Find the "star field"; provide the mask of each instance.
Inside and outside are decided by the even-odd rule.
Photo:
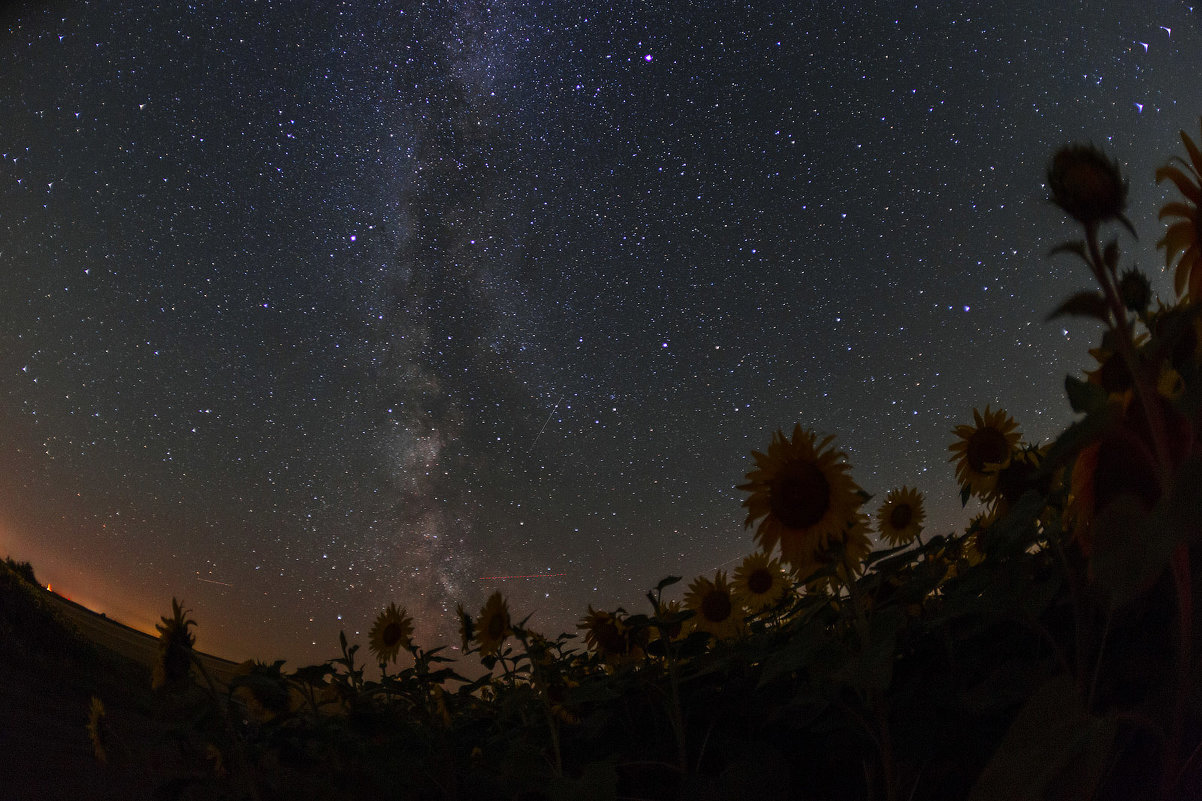
[[[497,587],[536,629],[568,631],[589,605],[641,609],[643,592],[664,576],[707,573],[752,551],[735,488],[776,429],[798,422],[838,436],[859,484],[878,497],[905,483],[925,492],[931,532],[964,525],[946,447],[974,407],[1004,406],[1032,442],[1052,438],[1072,417],[1060,391],[1064,375],[1086,369],[1097,332],[1079,321],[1044,323],[1048,311],[1088,280],[1077,266],[1044,255],[1072,232],[1052,211],[1041,181],[1052,150],[1070,140],[1095,140],[1120,159],[1132,181],[1129,214],[1142,238],[1123,247],[1166,297],[1155,213],[1169,192],[1151,179],[1201,113],[1199,10],[1180,3],[963,5],[813,8],[790,4],[332,3],[302,16],[288,3],[160,4],[56,2],[8,12],[0,41],[0,342],[0,545],[69,596],[146,628],[179,596],[196,613],[200,648],[232,657],[316,661],[335,655],[339,628],[362,643],[376,612],[393,600],[415,616],[419,643],[455,642],[454,603],[474,610]]]

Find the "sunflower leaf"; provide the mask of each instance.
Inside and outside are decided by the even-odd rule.
[[[1087,714],[1070,676],[1062,675],[1050,679],[1032,694],[1019,712],[970,793],[970,801],[1001,801],[1005,799],[1061,798],[1085,801],[1092,798],[1104,772],[1115,736],[1114,720]]]
[[[659,582],[656,586],[656,591],[659,592],[665,588],[681,581],[683,577],[679,576],[667,576],[659,581]]]
[[[1065,464],[1081,450],[1098,439],[1113,423],[1116,415],[1115,408],[1109,404],[1105,404],[1092,410],[1082,419],[1072,424],[1057,438],[1043,458],[1040,468],[1041,473],[1050,473]]]
[[[1108,309],[1105,298],[1099,293],[1083,291],[1074,294],[1056,308],[1044,321],[1049,321],[1065,315],[1092,317],[1103,322],[1108,321]]]
[[[1072,376],[1065,376],[1065,390],[1072,410],[1077,413],[1090,413],[1105,406],[1107,402],[1107,393],[1101,386],[1080,380]]]
[[[1071,241],[1060,244],[1047,253],[1049,257],[1064,254],[1074,254],[1080,257],[1084,261],[1088,263],[1087,251],[1084,241]]]

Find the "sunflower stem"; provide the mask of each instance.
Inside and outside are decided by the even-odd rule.
[[[1154,393],[1150,388],[1146,373],[1139,361],[1125,305],[1119,293],[1114,277],[1106,265],[1097,242],[1098,223],[1085,224],[1086,238],[1090,267],[1108,302],[1113,320],[1111,327],[1116,336],[1116,347],[1130,374],[1134,391],[1144,411],[1153,443],[1158,469],[1158,483],[1163,494],[1168,489],[1171,466],[1167,444],[1164,421],[1159,405],[1153,402]]]

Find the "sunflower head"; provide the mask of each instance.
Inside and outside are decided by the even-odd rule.
[[[1104,346],[1088,350],[1090,354],[1099,364],[1093,371],[1085,371],[1087,381],[1105,390],[1108,396],[1120,398],[1133,390],[1134,382],[1126,363],[1117,352],[1110,348]]]
[[[651,626],[649,632],[649,641],[652,642],[663,639],[670,641],[677,641],[685,631],[685,622],[682,618],[682,613],[685,611],[679,599],[661,603],[656,617],[661,621],[673,621],[666,623],[662,623],[662,631],[660,625]]]
[[[1171,220],[1165,235],[1157,244],[1157,248],[1164,248],[1166,270],[1176,264],[1174,283],[1176,292],[1181,299],[1197,301],[1202,299],[1202,209],[1202,153],[1186,133],[1182,130],[1180,134],[1189,156],[1189,163],[1182,159],[1159,168],[1156,172],[1157,183],[1167,179],[1174,183],[1186,200],[1167,203],[1160,211],[1158,218]]]
[[[498,653],[505,639],[513,634],[513,630],[507,602],[498,590],[488,598],[475,624],[475,632],[480,645],[480,651],[483,656],[494,655]]]
[[[1138,268],[1133,268],[1124,272],[1120,278],[1117,287],[1121,298],[1126,308],[1138,314],[1147,311],[1152,299],[1152,292],[1149,280]]]
[[[765,552],[770,553],[779,545],[782,561],[795,569],[813,562],[813,556],[833,536],[837,536],[862,502],[862,493],[849,476],[844,453],[829,447],[833,436],[819,442],[815,433],[796,425],[791,439],[777,430],[766,454],[755,452],[756,469],[746,474],[747,482],[738,488],[751,493],[742,503],[748,510],[745,526],[760,521],[755,533],[756,542]]]
[[[1202,362],[1202,305],[1190,304],[1183,304],[1159,310],[1151,316],[1150,325],[1154,342],[1158,344],[1174,368],[1180,371],[1191,371]]]
[[[992,490],[984,498],[992,507],[994,520],[1003,517],[1028,490],[1034,490],[1045,496],[1052,488],[1052,476],[1041,472],[1040,467],[1046,448],[1042,449],[1029,445],[1015,451],[1007,465],[999,470]]]
[[[1122,218],[1128,191],[1128,184],[1122,175],[1117,162],[1107,156],[1095,145],[1069,144],[1057,151],[1047,169],[1047,177],[1052,202],[1076,220],[1086,225],[1095,225],[1106,220]]]
[[[631,657],[640,655],[642,651],[643,638],[626,623],[624,611],[620,609],[613,612],[595,609],[589,605],[587,614],[576,626],[585,631],[585,643],[607,663],[612,665]]]
[[[396,607],[393,602],[377,616],[369,635],[369,649],[377,658],[380,664],[394,662],[402,648],[409,648],[414,630],[412,619],[408,616],[405,609]]]
[[[925,516],[922,493],[915,489],[906,486],[889,491],[877,514],[877,527],[881,538],[891,546],[901,546],[914,540],[920,534]]]
[[[779,561],[762,552],[756,552],[747,556],[736,570],[734,580],[734,592],[737,599],[749,612],[757,613],[776,605],[788,590],[789,586]]]
[[[742,629],[744,611],[738,599],[734,595],[725,572],[719,570],[712,581],[704,577],[698,577],[690,585],[684,601],[686,608],[693,610],[696,614],[690,620],[694,631],[704,631],[719,639],[728,639],[737,635]]]
[[[956,477],[959,484],[967,488],[970,493],[982,497],[986,495],[993,489],[998,471],[1009,463],[1021,437],[1017,429],[1017,423],[1002,410],[991,412],[987,405],[983,416],[977,409],[973,410],[975,425],[958,425],[953,431],[960,439],[949,447],[953,454],[949,461],[956,462]]]
[[[824,591],[836,595],[847,585],[863,573],[865,560],[873,549],[868,516],[858,512],[845,527],[838,537],[832,539],[816,556],[816,567],[828,569],[819,578],[806,584],[809,592]]]

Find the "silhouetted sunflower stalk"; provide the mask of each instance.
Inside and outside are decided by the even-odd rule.
[[[1121,223],[1135,236],[1134,229],[1125,215],[1128,185],[1116,162],[1093,145],[1072,144],[1059,149],[1048,168],[1047,177],[1052,202],[1082,225],[1085,239],[1062,244],[1052,252],[1077,254],[1090,269],[1102,293],[1082,292],[1073,295],[1052,314],[1052,318],[1065,314],[1097,318],[1109,328],[1112,345],[1124,364],[1147,421],[1161,490],[1167,485],[1170,462],[1163,411],[1155,396],[1155,378],[1150,379],[1147,367],[1139,357],[1122,285],[1126,282],[1128,299],[1137,294],[1132,287],[1138,280],[1125,276],[1122,282],[1117,273],[1120,254],[1117,237],[1103,247],[1098,243],[1101,224],[1113,221]]]
[[[1078,292],[1051,315],[1071,314],[1095,318],[1107,325],[1101,348],[1093,352],[1100,365],[1089,380],[1104,389],[1106,417],[1099,436],[1079,450],[1073,467],[1070,511],[1075,521],[1075,536],[1092,567],[1119,558],[1104,551],[1115,550],[1122,541],[1114,530],[1137,526],[1144,550],[1155,548],[1158,540],[1172,543],[1168,561],[1176,598],[1177,615],[1175,704],[1163,756],[1161,797],[1172,796],[1182,741],[1192,653],[1193,611],[1189,540],[1199,532],[1164,531],[1184,524],[1181,520],[1149,516],[1186,493],[1197,493],[1197,487],[1177,487],[1179,481],[1189,482],[1181,470],[1194,451],[1194,423],[1173,404],[1184,392],[1184,384],[1171,359],[1163,340],[1170,327],[1148,313],[1150,294],[1147,280],[1137,270],[1118,275],[1119,250],[1116,238],[1100,246],[1099,226],[1113,220],[1134,231],[1124,214],[1128,186],[1116,162],[1091,145],[1069,145],[1056,152],[1047,173],[1052,202],[1084,226],[1084,239],[1063,244],[1052,252],[1075,253],[1090,269],[1102,292]],[[1202,219],[1197,207],[1202,201],[1202,155],[1183,131],[1182,137],[1191,160],[1157,170],[1157,181],[1170,179],[1192,204],[1177,202],[1164,207],[1160,218],[1178,218],[1158,245],[1166,250],[1166,268],[1180,254],[1175,283],[1177,292],[1186,302],[1186,314],[1194,314],[1187,302],[1197,299],[1202,280],[1199,274],[1198,234]],[[1144,514],[1119,522],[1114,511],[1101,529],[1107,542],[1098,543],[1095,521],[1110,506],[1121,511],[1120,496],[1129,498]],[[1129,310],[1150,329],[1150,335],[1136,335]]]

